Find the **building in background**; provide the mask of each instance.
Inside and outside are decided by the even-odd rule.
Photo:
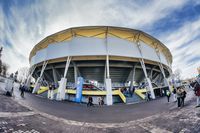
[[[197,69],[199,76],[200,74],[200,67],[198,67]]]

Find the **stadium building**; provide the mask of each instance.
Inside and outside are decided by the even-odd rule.
[[[29,60],[31,65],[30,74],[36,79],[37,79],[32,93],[37,93],[44,96],[47,96],[47,92],[48,87],[42,87],[46,81],[46,83],[50,83],[59,84],[53,94],[53,98],[59,100],[67,100],[79,102],[86,102],[89,95],[92,96],[95,104],[99,96],[103,97],[107,106],[117,102],[122,102],[126,103],[139,101],[145,99],[145,95],[148,91],[151,95],[151,98],[155,99],[156,97],[161,96],[163,91],[169,84],[167,78],[170,77],[172,61],[172,55],[167,47],[157,39],[142,31],[128,28],[105,26],[87,26],[85,27],[77,27],[64,30],[51,35],[45,38],[36,45],[35,45],[30,54]],[[134,93],[129,96],[129,92]]]

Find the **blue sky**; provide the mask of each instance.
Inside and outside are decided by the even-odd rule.
[[[154,0],[149,1],[147,0],[136,1],[128,0],[124,1],[114,0],[88,0],[84,1],[78,0],[59,0],[59,2],[55,0],[0,0],[0,45],[3,45],[4,49],[3,61],[8,63],[10,66],[9,72],[13,72],[21,67],[29,65],[28,58],[30,52],[34,45],[47,36],[51,34],[70,27],[92,25],[108,25],[126,27],[142,30],[155,37],[162,42],[169,48],[173,55],[173,70],[181,69],[183,78],[190,77],[197,75],[197,67],[200,66],[200,2],[197,0],[164,0],[160,1]]]

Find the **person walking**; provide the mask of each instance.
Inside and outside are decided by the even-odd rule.
[[[88,98],[87,107],[90,106],[90,95]]]
[[[169,90],[166,90],[167,101],[169,102],[171,94]]]
[[[98,98],[98,102],[99,106],[103,106],[104,105],[104,101],[102,96]]]
[[[104,104],[104,97],[102,95],[101,100],[101,106],[105,105]]]
[[[24,84],[21,88],[21,94],[20,94],[22,98],[24,98],[24,94],[25,88]]]
[[[151,100],[151,96],[150,91],[147,91],[146,94],[146,101],[150,101]]]
[[[176,89],[173,85],[172,89],[173,88],[172,94],[173,92],[173,99],[175,103],[177,100],[176,93]]]
[[[93,99],[90,95],[88,98],[87,108],[88,106],[92,106],[93,104]]]
[[[193,88],[194,86],[194,91],[197,98],[197,102],[196,107],[200,107],[200,85],[197,81],[195,82]]]
[[[184,105],[184,101],[186,97],[186,93],[187,94],[184,88],[182,86],[181,90],[181,94],[182,92],[181,97],[181,104],[183,108]]]
[[[100,107],[101,105],[101,97],[98,97],[98,103]]]
[[[176,93],[177,97],[176,95],[177,99],[177,103],[179,108],[181,107],[181,98],[182,94],[181,89],[180,87],[177,87],[177,92]]]
[[[50,94],[51,98],[52,101],[54,98],[54,93],[55,87],[55,83],[52,83],[51,87],[52,87]]]
[[[52,94],[51,96],[53,88],[51,83],[49,83],[48,98],[51,99],[52,98]]]

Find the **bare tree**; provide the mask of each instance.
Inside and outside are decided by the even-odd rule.
[[[0,47],[0,75],[2,75],[2,63],[1,59],[3,48],[4,47]]]
[[[3,73],[0,73],[4,76],[6,76],[8,71],[9,65],[5,63],[3,63],[1,67],[1,72]]]
[[[18,72],[17,80],[20,82],[25,82],[28,76],[29,72],[29,68],[27,67],[23,67],[19,69]]]
[[[176,69],[174,72],[174,76],[176,80],[181,80],[181,75],[182,71],[180,69]]]
[[[2,61],[0,59],[0,75],[2,75]]]

